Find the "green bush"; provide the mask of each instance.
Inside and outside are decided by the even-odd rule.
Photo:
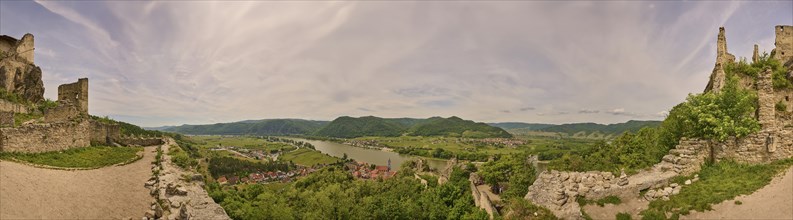
[[[505,182],[508,186],[506,190],[502,193],[501,197],[506,199],[513,198],[522,198],[528,192],[528,188],[534,181],[536,177],[534,167],[527,162],[528,154],[510,154],[493,161],[488,162],[482,165],[479,173],[487,184],[494,186]]]
[[[773,58],[767,53],[763,53],[756,62],[749,64],[745,58],[740,60],[739,62],[731,63],[727,63],[724,68],[725,72],[729,75],[738,74],[749,76],[755,79],[759,76],[759,73],[767,69],[771,69],[772,73],[772,84],[775,89],[780,89],[793,88],[793,84],[786,78],[787,68],[779,61]]]
[[[536,205],[525,199],[519,198],[513,198],[508,200],[505,209],[509,210],[502,213],[510,213],[505,219],[539,219],[548,220],[559,219],[549,210],[541,206]],[[535,217],[535,212],[537,214]]]
[[[24,98],[18,94],[11,92],[8,91],[3,88],[0,88],[0,99],[3,99],[13,103],[22,104],[28,104],[28,101]]]
[[[758,131],[761,128],[754,115],[757,104],[757,95],[751,91],[739,88],[738,83],[738,78],[733,76],[727,79],[728,82],[720,93],[707,93],[695,95],[690,95],[685,103],[680,107],[683,127],[683,136],[711,139],[723,141],[730,136],[742,137]]]
[[[616,219],[619,220],[631,220],[632,218],[630,214],[621,212],[616,214]]]
[[[784,102],[780,100],[779,102],[775,104],[775,109],[780,112],[788,111],[787,110],[787,106]]]

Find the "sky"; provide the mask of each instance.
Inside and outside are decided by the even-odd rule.
[[[753,45],[758,44],[761,52],[774,49],[774,25],[793,25],[793,1],[739,2],[717,1],[600,2],[574,1],[567,2],[517,1],[495,2],[435,2],[383,1],[375,2],[149,1],[0,1],[0,34],[19,38],[27,32],[35,36],[35,63],[42,68],[46,98],[57,99],[57,86],[84,77],[89,77],[89,113],[147,126],[214,123],[267,118],[298,118],[329,121],[339,116],[417,117],[452,116],[483,122],[508,122],[566,123],[579,122],[616,123],[631,120],[662,120],[669,109],[684,100],[688,94],[702,92],[714,65],[718,27],[725,26],[729,52],[740,57],[751,57]]]

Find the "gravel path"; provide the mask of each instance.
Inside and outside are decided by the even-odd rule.
[[[791,167],[781,176],[774,178],[770,184],[749,195],[738,196],[733,200],[729,200],[712,206],[713,210],[700,213],[696,212],[686,216],[681,216],[681,219],[793,219],[793,167]],[[741,205],[735,205],[735,200],[742,201]]]
[[[0,161],[0,219],[114,219],[129,218],[138,219],[148,210],[153,199],[149,194],[149,190],[144,187],[144,183],[151,177],[151,163],[154,159],[155,147],[145,147],[143,159],[127,165],[107,167],[91,170],[69,171],[38,168],[7,161]]]

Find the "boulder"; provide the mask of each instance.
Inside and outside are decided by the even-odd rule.
[[[179,212],[179,220],[187,220],[189,219],[189,215],[187,210],[186,205],[182,204],[180,209]]]
[[[683,183],[686,185],[689,185],[693,182],[691,180],[687,180]]]
[[[156,206],[155,204],[154,214],[155,218],[159,219],[160,218],[163,216],[163,211],[162,207],[158,204]]]
[[[204,181],[204,179],[203,175],[199,174],[194,174],[191,176],[191,180],[194,181]]]
[[[149,210],[145,212],[144,217],[144,218],[153,219],[155,218],[155,214],[153,210]]]
[[[671,194],[673,190],[671,187],[667,187],[663,189],[663,193],[665,197],[666,196],[671,195]]]
[[[186,196],[188,194],[187,190],[183,187],[179,187],[175,189],[174,193],[175,195]]]
[[[680,193],[681,187],[677,187],[675,188],[674,188],[671,194],[672,195],[676,195]]]

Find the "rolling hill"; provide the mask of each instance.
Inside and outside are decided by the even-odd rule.
[[[609,124],[585,123],[574,123],[557,125],[547,124],[539,124],[515,122],[495,123],[491,123],[491,125],[502,128],[513,134],[524,134],[534,132],[545,132],[566,134],[567,135],[577,137],[583,137],[606,138],[614,135],[618,135],[627,131],[635,132],[644,127],[652,127],[660,125],[661,121],[645,121],[632,120],[622,123]]]
[[[384,136],[389,137],[400,136],[406,131],[408,127],[405,123],[401,123],[394,119],[387,119],[371,116],[356,118],[346,116],[342,116],[332,121],[328,124],[314,133],[314,135],[321,136],[341,138],[350,138],[366,136]]]
[[[508,138],[513,136],[501,128],[499,128],[483,123],[478,123],[468,120],[464,120],[455,116],[453,116],[448,118],[434,117],[416,125],[409,129],[409,135],[418,136],[448,136],[461,137],[480,138],[497,137]]]
[[[511,134],[500,128],[495,127],[482,123],[478,123],[453,116],[448,118],[434,117],[427,119],[401,118],[382,118],[371,116],[356,118],[345,116],[336,119],[318,131],[314,135],[321,136],[343,138],[351,138],[367,136],[382,136],[391,137],[404,135],[419,136],[441,136],[464,137],[478,138],[499,137],[511,137]]]
[[[203,125],[183,125],[163,128],[162,131],[196,135],[288,135],[311,134],[327,124],[327,121],[317,121],[297,119],[265,119],[263,120],[250,120],[228,123],[222,123]]]

